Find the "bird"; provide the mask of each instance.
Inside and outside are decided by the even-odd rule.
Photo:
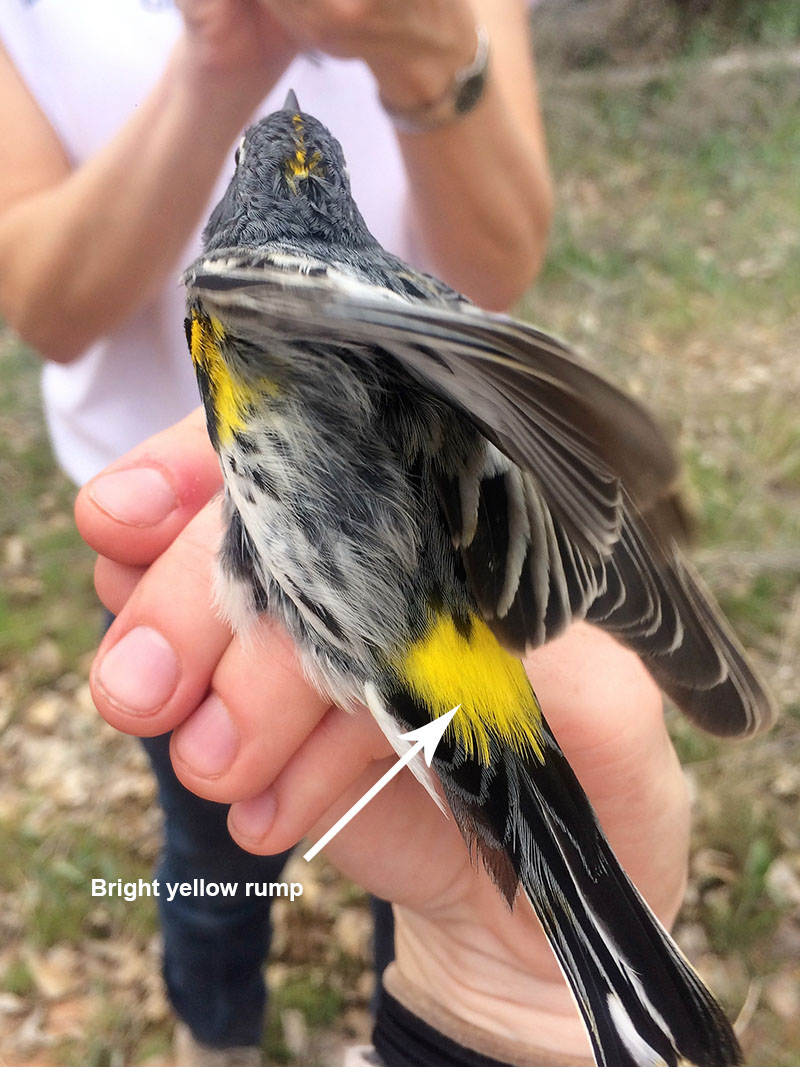
[[[204,228],[202,253],[185,272],[187,339],[224,485],[224,528],[217,564],[216,600],[235,632],[244,633],[264,614],[280,623],[292,638],[307,676],[324,695],[348,709],[368,708],[397,751],[404,751],[401,735],[458,706],[431,765],[415,772],[438,801],[442,793],[467,844],[477,853],[509,907],[526,898],[536,913],[580,1011],[598,1067],[733,1067],[742,1053],[725,1014],[624,873],[545,718],[520,659],[580,619],[598,626],[635,651],[660,687],[695,724],[719,736],[747,736],[771,724],[773,700],[682,549],[688,524],[677,491],[679,464],[667,437],[644,406],[604,379],[564,343],[531,325],[481,309],[453,289],[384,250],[370,232],[353,198],[340,144],[290,93],[284,107],[249,127],[238,148],[231,182]]]

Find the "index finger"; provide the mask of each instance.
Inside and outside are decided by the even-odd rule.
[[[136,566],[147,565],[163,553],[186,525],[221,487],[221,472],[206,432],[203,411],[199,409],[166,430],[151,437],[105,469],[82,488],[76,501],[75,516],[78,529],[85,541],[101,555],[116,562]]]

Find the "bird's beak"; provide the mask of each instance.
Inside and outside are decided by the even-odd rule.
[[[294,113],[300,113],[300,107],[295,93],[293,89],[290,89],[287,94],[282,110]]]

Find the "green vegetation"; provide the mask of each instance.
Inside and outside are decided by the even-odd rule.
[[[299,969],[272,991],[266,1032],[265,1047],[269,1062],[282,1063],[297,1063],[286,1040],[284,1020],[287,1012],[299,1013],[302,1018],[304,1027],[312,1034],[332,1027],[340,1017],[345,1003],[344,997],[333,988],[327,976],[321,974],[318,967],[311,966],[303,969]]]
[[[7,339],[3,341],[1,358],[3,388],[0,392],[0,485],[4,501],[0,522],[0,670],[22,665],[47,638],[54,642],[64,663],[74,663],[95,645],[100,624],[100,609],[92,588],[92,555],[75,530],[71,515],[74,489],[55,469],[42,417],[38,384],[39,361],[21,345]],[[30,689],[48,680],[36,666],[33,672],[19,670],[20,681]]]
[[[625,86],[563,77],[545,85],[544,98],[561,200],[551,255],[540,282],[524,301],[524,314],[575,342],[581,351],[648,402],[672,430],[686,464],[685,489],[697,530],[697,560],[736,628],[760,661],[786,711],[778,727],[767,737],[735,746],[706,737],[676,717],[670,721],[677,749],[699,787],[694,842],[698,854],[715,856],[723,875],[699,876],[683,918],[702,927],[715,960],[725,960],[722,995],[735,1013],[755,983],[791,982],[792,966],[777,949],[782,940],[798,937],[798,908],[770,891],[771,878],[797,871],[795,834],[797,788],[772,786],[796,764],[800,597],[800,367],[797,360],[797,280],[800,275],[800,221],[796,209],[796,175],[800,169],[799,86],[794,69],[719,77],[705,63],[685,61],[667,76]],[[800,1036],[795,1016],[759,1000],[743,1037],[751,1067],[790,1067],[800,1054]]]
[[[778,46],[795,43],[800,35],[800,10],[794,0],[671,0],[671,5],[676,12],[680,29],[680,38],[690,55],[704,55],[744,43],[765,46]]]
[[[104,939],[121,935],[139,937],[151,935],[156,930],[155,901],[146,897],[130,902],[117,896],[90,897],[91,879],[103,879],[107,882],[138,882],[139,877],[149,881],[153,877],[149,864],[131,853],[130,845],[116,836],[103,839],[85,827],[70,824],[47,834],[0,822],[0,855],[4,858],[0,874],[0,891],[11,893],[24,892],[25,919],[29,942],[37,948],[48,948],[65,941],[77,941],[84,937]]]

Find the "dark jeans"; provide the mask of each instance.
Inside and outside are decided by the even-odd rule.
[[[266,1000],[262,969],[270,944],[270,898],[245,897],[244,883],[278,881],[289,853],[262,857],[244,851],[232,840],[227,828],[227,806],[200,798],[183,787],[174,774],[168,753],[169,734],[142,740],[158,781],[159,798],[165,817],[164,846],[157,873],[161,887],[159,906],[164,941],[164,975],[172,1007],[200,1042],[217,1048],[260,1044]],[[376,972],[379,976],[394,956],[392,908],[383,901],[374,900]],[[165,882],[193,882],[193,878],[213,882],[239,882],[240,891],[235,897],[176,895],[171,902],[167,900]]]

